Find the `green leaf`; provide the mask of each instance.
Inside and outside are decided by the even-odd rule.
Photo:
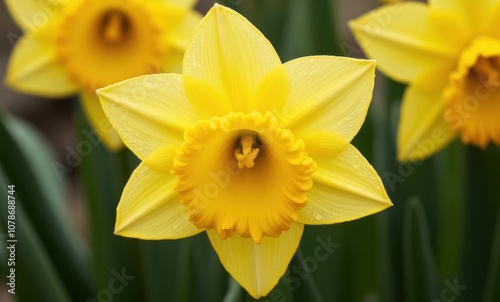
[[[403,185],[406,179],[400,172],[401,163],[396,162],[396,133],[400,102],[406,86],[391,80],[382,75],[376,77],[383,87],[383,97],[377,102],[372,102],[367,121],[373,120],[374,128],[373,133],[373,163],[381,178],[394,206],[378,215],[378,220],[380,228],[380,257],[381,301],[388,302],[402,301],[404,294],[403,274],[402,265],[402,247],[401,243],[404,208],[401,201],[407,198]]]
[[[86,247],[76,231],[70,217],[68,207],[64,200],[64,192],[54,169],[55,161],[45,142],[26,124],[16,120],[4,112],[0,112],[0,139],[3,145],[0,149],[0,159],[3,165],[4,169],[10,180],[16,187],[16,192],[21,200],[26,216],[40,240],[62,281],[73,299],[80,299],[87,296],[91,292],[90,277],[87,264],[88,258],[88,252]]]
[[[493,236],[494,240],[491,251],[489,262],[487,277],[485,285],[485,289],[483,298],[482,302],[491,302],[500,300],[500,287],[497,285],[500,284],[500,209],[499,209],[497,217],[496,229]]]
[[[2,243],[2,249],[7,251],[6,257],[1,259],[7,270],[2,276],[7,277],[7,282],[10,282],[11,276],[15,278],[14,282],[15,296],[17,301],[59,301],[63,302],[70,301],[69,294],[56,269],[55,264],[50,258],[34,227],[26,214],[19,192],[16,190],[13,195],[8,194],[7,186],[14,183],[7,179],[1,165],[0,168],[0,193],[4,202],[1,203],[0,212],[0,228],[3,234]],[[6,236],[8,227],[7,216],[8,218],[7,204],[8,196],[13,196],[15,201],[15,219],[11,220],[15,223],[15,234],[14,241],[6,241],[11,238]],[[8,251],[7,247],[14,247],[10,249]],[[10,289],[10,285],[5,285]],[[14,256],[11,256],[11,251]]]
[[[332,5],[330,0],[317,0],[313,1],[291,0],[288,6],[288,14],[283,35],[283,44],[281,50],[282,60],[286,61],[307,55],[317,55],[340,54],[338,34],[334,30],[334,25]]]
[[[228,289],[224,297],[223,302],[241,302],[244,296],[244,291],[242,287],[231,277],[230,276],[228,283]]]
[[[125,271],[127,275],[136,277],[128,283],[114,296],[121,301],[139,301],[144,295],[143,283],[138,276],[142,276],[142,268],[140,264],[140,256],[139,243],[137,239],[126,238],[114,235],[114,226],[116,215],[116,207],[118,203],[123,189],[133,169],[137,165],[138,161],[127,149],[113,154],[105,148],[83,114],[79,107],[75,115],[75,120],[78,138],[76,149],[81,151],[83,145],[91,146],[87,152],[79,152],[74,155],[79,164],[75,167],[82,182],[86,199],[87,212],[91,247],[91,256],[94,280],[97,290],[92,296],[96,297],[101,291],[105,292],[116,273]]]
[[[294,300],[299,301],[304,301],[312,299],[314,301],[320,302],[324,301],[317,285],[313,274],[309,274],[308,278],[304,279],[302,283],[293,293]],[[307,272],[308,265],[302,251],[300,247],[299,247],[292,259],[290,265],[299,267],[305,272]],[[319,265],[318,261],[310,256],[307,261],[314,264]]]
[[[179,292],[190,291],[189,280],[184,280],[184,272],[189,272],[188,267],[184,267],[184,261],[183,257],[189,258],[188,250],[184,247],[189,243],[189,238],[184,240],[139,241],[141,265],[143,272],[140,280],[144,283],[145,295],[148,301],[152,302],[175,301],[186,301],[186,299],[179,299]]]
[[[405,210],[405,216],[403,244],[405,276],[405,301],[413,302],[411,301],[430,301],[438,297],[437,283],[437,279],[430,238],[427,223],[422,205],[418,198],[413,198],[407,202]]]
[[[439,179],[446,179],[438,187],[439,192],[438,205],[438,220],[439,222],[437,230],[437,261],[439,272],[440,279],[448,279],[458,275],[460,266],[460,254],[456,252],[462,244],[464,228],[464,220],[465,188],[464,184],[465,170],[462,164],[465,160],[463,148],[460,142],[456,141],[449,146],[441,153],[436,156],[437,167],[436,172]]]
[[[194,301],[221,301],[227,291],[227,286],[228,274],[223,267],[205,232],[188,239],[191,240],[190,250],[191,272],[192,287],[197,290],[193,291]]]
[[[458,279],[459,284],[467,286],[467,289],[460,293],[460,299],[467,301],[475,301],[484,295],[484,287],[487,281],[488,271],[491,265],[490,260],[494,242],[494,231],[496,227],[497,214],[500,208],[500,179],[498,175],[500,164],[500,155],[496,146],[492,146],[484,150],[473,147],[465,147],[466,155],[465,185],[464,228],[462,246],[460,250],[461,264],[460,273]]]
[[[381,256],[380,235],[381,231],[378,219],[374,215],[350,222],[326,226],[306,226],[300,245],[303,257],[295,257],[281,281],[290,289],[294,301],[315,301],[314,295],[318,293],[324,301],[386,301],[382,295],[382,272],[380,262]]]
[[[287,14],[286,8],[291,0],[275,0],[271,1],[267,0],[256,0],[252,1],[240,0],[224,0],[220,2],[234,9],[247,18],[253,25],[257,27],[272,44],[276,50],[280,51],[283,40],[283,33],[285,29]]]

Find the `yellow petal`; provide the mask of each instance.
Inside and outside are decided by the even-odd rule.
[[[465,45],[473,34],[473,29],[468,22],[454,12],[445,10],[437,9],[429,7],[428,14],[428,25],[431,30],[435,31],[437,35],[439,35],[454,42],[449,45],[454,45],[458,46],[460,45],[465,46]]]
[[[127,80],[98,90],[98,94],[105,113],[125,144],[142,160],[146,159],[152,151],[169,144],[180,145],[183,140],[182,136],[185,129],[194,123],[197,119],[193,110],[184,93],[181,75],[173,74],[158,74],[143,76]]]
[[[118,134],[112,126],[109,121],[104,112],[97,96],[98,95],[81,94],[81,103],[85,113],[92,127],[94,132],[100,141],[102,141],[107,148],[112,151],[117,151],[124,147],[123,143]]]
[[[430,26],[428,6],[423,3],[411,2],[406,2],[401,4],[384,6],[360,17],[350,22],[349,26],[368,57],[376,59],[378,68],[390,77],[400,82],[410,82],[423,70],[444,60],[457,56],[461,45],[453,45],[457,41],[452,37],[442,36]]]
[[[256,93],[252,107],[257,111],[264,112],[271,111],[276,112],[285,104],[289,91],[289,79],[286,68],[282,65],[280,65],[266,74],[259,84]]]
[[[497,1],[485,0],[477,0],[473,1],[467,0],[429,0],[429,4],[432,8],[449,11],[461,17],[464,21],[468,22],[469,27],[480,28],[482,24],[487,18],[489,14],[498,3]]]
[[[449,143],[455,136],[448,122],[443,118],[444,103],[441,97],[442,95],[440,91],[431,93],[423,91],[413,86],[409,86],[406,91],[403,100],[398,130],[398,160],[403,161],[411,161],[422,160],[438,151]]]
[[[256,299],[267,295],[275,286],[284,274],[293,255],[298,247],[303,231],[303,225],[298,223],[293,223],[289,231],[283,232],[278,238],[264,237],[260,244],[255,244],[251,238],[245,238],[235,235],[223,240],[217,232],[213,230],[207,232],[212,245],[216,251],[224,267],[241,286],[246,289],[248,293]]]
[[[29,32],[34,30],[43,25],[50,20],[54,19],[60,12],[66,1],[60,0],[48,0],[44,1],[34,0],[4,0],[10,14],[18,26],[25,32]]]
[[[450,75],[455,69],[457,64],[456,60],[447,60],[449,61],[444,61],[439,64],[434,65],[423,71],[412,81],[411,85],[423,91],[431,92],[435,92],[442,91],[449,83],[449,79]]]
[[[338,156],[328,159],[317,159],[318,169],[313,176],[314,185],[312,189],[308,192],[309,202],[302,210],[297,211],[298,219],[297,221],[306,224],[330,224],[353,220],[382,211],[392,205],[392,204],[377,173],[374,169],[357,149],[353,146],[349,144]]]
[[[196,4],[197,0],[158,0],[166,3],[176,5],[181,7],[190,8],[194,6]]]
[[[231,103],[222,93],[214,88],[211,83],[201,79],[187,75],[183,75],[184,90],[187,97],[200,116],[208,119],[213,116],[222,116],[231,110]]]
[[[189,222],[186,208],[179,203],[179,199],[177,193],[171,189],[175,179],[171,174],[158,173],[148,168],[145,164],[141,163],[132,174],[124,189],[121,199],[117,208],[117,215],[115,227],[115,234],[122,236],[136,238],[151,240],[176,239],[192,236],[203,231],[199,229]]]
[[[189,11],[184,17],[181,22],[169,31],[168,36],[169,44],[174,47],[181,50],[185,50],[192,38],[193,34],[198,26],[202,18],[201,14],[197,12],[193,11]]]
[[[217,4],[215,4],[202,21],[196,31],[191,43],[186,51],[183,70],[185,74],[201,79],[211,84],[216,90],[221,92],[226,98],[232,102],[233,107],[232,111],[248,113],[253,109],[250,105],[261,79],[272,69],[281,64],[279,57],[270,42],[246,19],[234,11]]]
[[[144,159],[143,163],[158,172],[169,174],[173,164],[173,160],[176,155],[176,151],[179,146],[173,145],[167,145],[157,149],[150,153],[148,157]]]
[[[290,128],[296,136],[301,137],[310,132],[311,130],[333,132],[338,134],[350,141],[359,130],[366,116],[372,95],[375,71],[375,63],[371,61],[337,57],[315,56],[301,58],[285,63],[290,79],[290,91],[283,111],[286,127]]]
[[[313,158],[331,158],[341,153],[345,148],[349,146],[349,142],[343,137],[338,134],[332,132],[320,131],[313,131],[308,133],[301,137],[305,144],[307,153]]]
[[[6,79],[7,85],[15,89],[24,93],[37,95],[47,97],[64,97],[73,94],[77,91],[77,87],[70,80],[63,69],[58,63],[54,46],[52,42],[53,23],[49,23],[39,29],[32,32],[21,38],[15,46],[8,63]]]
[[[500,2],[498,2],[495,7],[493,7],[489,13],[485,18],[483,28],[484,28],[483,33],[484,36],[494,37],[492,38],[500,39],[500,31],[499,33],[498,29],[500,26]]]

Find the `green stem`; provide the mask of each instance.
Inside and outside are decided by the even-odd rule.
[[[93,144],[90,154],[81,154],[81,163],[77,170],[85,192],[91,247],[95,285],[97,292],[93,295],[97,295],[100,290],[108,288],[110,282],[116,273],[120,274],[124,272],[128,275],[135,276],[119,294],[119,301],[138,301],[143,294],[142,283],[138,277],[142,270],[139,265],[139,251],[137,239],[124,238],[113,234],[116,215],[116,208],[122,191],[131,172],[133,164],[128,160],[132,157],[127,149],[116,153],[110,153],[100,141],[91,140],[83,133],[91,133],[93,130],[85,118],[81,109],[76,112],[76,128],[78,132],[78,144],[85,142]]]
[[[242,300],[243,294],[243,290],[239,284],[231,277],[229,277],[228,284],[228,290],[224,298],[223,302],[237,302]]]
[[[494,243],[491,252],[489,263],[489,268],[487,277],[487,281],[485,285],[485,289],[484,293],[483,302],[489,302],[498,301],[500,298],[500,289],[498,285],[500,282],[500,208],[497,217],[497,221],[496,230],[493,237],[494,239]]]
[[[460,298],[466,301],[473,301],[482,296],[489,266],[489,259],[493,244],[493,232],[495,229],[496,216],[500,207],[498,195],[500,197],[500,179],[498,175],[498,168],[500,165],[500,157],[498,153],[498,149],[493,147],[486,150],[481,150],[474,147],[467,147],[466,170],[466,193],[465,216],[465,229],[463,243],[461,250],[462,265],[458,279],[458,283],[468,287],[461,294]]]
[[[293,294],[294,297],[299,297],[299,300],[307,299],[313,301],[319,302],[323,301],[322,295],[316,283],[312,274],[308,274],[308,277],[302,280],[303,281],[297,289]],[[304,267],[305,259],[302,251],[300,246],[297,251],[293,257],[290,265],[303,268]]]
[[[465,159],[463,146],[457,141],[446,148],[437,158],[438,167],[437,171],[438,175],[438,179],[446,180],[438,187],[439,191],[438,206],[438,217],[437,252],[439,275],[441,279],[452,278],[458,275],[460,260],[459,253],[455,252],[459,250],[462,243],[464,212],[464,182],[465,172],[463,163]]]

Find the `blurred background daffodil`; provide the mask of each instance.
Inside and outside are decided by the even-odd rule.
[[[409,2],[384,6],[368,13],[350,22],[350,27],[366,54],[378,61],[380,70],[397,81],[409,84],[403,100],[398,132],[398,158],[402,161],[422,160],[443,148],[455,137],[459,136],[464,144],[471,144],[484,149],[491,143],[500,145],[500,127],[497,119],[500,114],[500,29],[500,3],[496,1],[481,0],[477,1],[459,0],[454,1],[436,0],[429,3]],[[373,23],[379,23],[383,17],[386,22],[385,26],[373,27]]]
[[[45,20],[34,25],[30,22],[43,7],[43,1],[21,1],[7,0],[6,4],[19,27],[24,30],[24,36],[18,41],[10,58],[6,78],[7,85],[21,92],[46,97],[64,97],[79,94],[82,106],[91,124],[98,132],[105,145],[111,150],[119,150],[124,145],[105,117],[95,93],[96,89],[131,77],[158,72],[180,72],[183,53],[192,34],[202,16],[191,9],[196,1],[185,1],[93,0],[89,1],[79,0],[61,1],[53,4],[59,9],[53,11]]]

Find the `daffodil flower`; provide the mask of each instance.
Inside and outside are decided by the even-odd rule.
[[[96,89],[132,77],[159,71],[181,72],[183,53],[196,27],[202,16],[192,10],[195,0],[69,0],[47,1],[29,0],[23,1],[5,0],[10,13],[24,34],[15,46],[9,61],[6,79],[8,86],[25,93],[47,97],[65,97],[80,93],[83,109],[105,145],[112,150],[120,149],[123,145],[115,130],[111,127],[104,114],[95,92]]]
[[[153,240],[182,238],[205,232],[227,271],[255,298],[267,295],[284,273],[299,244],[305,224],[317,225],[344,222],[375,213],[389,207],[391,203],[377,173],[362,155],[350,142],[364,121],[372,94],[375,66],[373,61],[325,56],[304,57],[282,64],[270,42],[250,23],[238,13],[216,4],[203,19],[186,51],[183,64],[183,75],[175,74],[148,75],[124,81],[98,90],[104,111],[125,143],[142,161],[128,181],[118,206],[115,233],[122,236]]]
[[[421,160],[435,153],[445,146],[453,139],[459,136],[464,144],[472,144],[485,149],[490,142],[500,145],[500,41],[500,1],[479,0],[475,1],[463,0],[430,0],[428,4],[416,2],[409,2],[381,7],[351,22],[350,27],[368,57],[376,59],[380,70],[395,80],[408,84],[403,100],[398,133],[398,158],[402,161]]]

